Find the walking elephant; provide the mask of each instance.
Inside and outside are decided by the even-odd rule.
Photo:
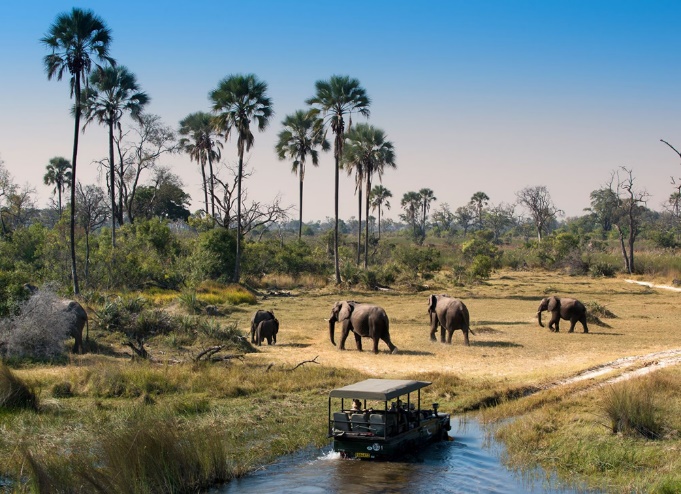
[[[257,310],[253,315],[251,319],[251,325],[250,329],[251,339],[251,343],[256,343],[255,335],[258,324],[262,321],[276,319],[272,310]]]
[[[441,332],[440,342],[445,343],[445,331],[447,331],[447,336],[446,343],[451,344],[452,337],[454,330],[458,329],[462,330],[464,337],[464,345],[469,346],[469,332],[474,333],[470,328],[470,321],[468,309],[463,302],[458,299],[442,294],[439,295],[431,294],[428,300],[428,312],[430,319],[431,328],[430,339],[436,342],[436,332],[439,325]]]
[[[264,320],[259,322],[256,328],[256,342],[259,347],[262,343],[266,338],[268,345],[276,344],[276,340],[279,327],[279,322],[276,318]]]
[[[547,327],[553,332],[559,332],[559,319],[570,320],[570,328],[568,332],[572,333],[576,324],[578,321],[582,324],[584,333],[588,333],[587,318],[587,311],[585,305],[581,302],[572,298],[561,298],[554,296],[543,298],[538,308],[537,313],[538,322],[541,327],[544,327],[541,318],[542,311],[549,311],[552,315]]]
[[[359,303],[352,301],[339,301],[333,306],[329,320],[329,331],[331,343],[335,346],[334,333],[336,321],[342,324],[342,331],[340,343],[340,349],[345,351],[345,342],[351,330],[354,334],[357,349],[362,352],[362,337],[373,338],[373,352],[378,354],[378,343],[381,339],[387,344],[392,355],[398,351],[391,341],[389,331],[389,319],[384,309],[374,305]]]

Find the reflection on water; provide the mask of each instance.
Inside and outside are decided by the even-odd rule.
[[[219,489],[219,493],[294,493],[299,494],[330,493],[375,493],[422,492],[429,491],[455,493],[574,493],[589,492],[581,489],[559,487],[541,471],[521,475],[508,470],[499,461],[503,448],[481,429],[477,421],[471,420],[459,421],[454,417],[450,434],[455,441],[433,443],[416,455],[405,458],[398,462],[367,462],[356,460],[344,460],[329,447],[322,450],[308,450],[282,459],[249,476],[233,481]]]

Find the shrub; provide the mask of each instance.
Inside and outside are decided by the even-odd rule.
[[[476,255],[471,264],[469,270],[470,275],[474,278],[483,279],[488,279],[490,276],[493,268],[492,259],[485,255]]]
[[[603,261],[596,261],[589,266],[589,271],[593,277],[614,277],[618,269],[610,263]]]
[[[65,351],[64,340],[68,338],[73,321],[73,315],[61,310],[61,301],[50,289],[44,289],[34,295],[19,306],[19,314],[4,321],[0,327],[0,351],[9,358],[30,358],[38,360],[51,360],[64,355]]]

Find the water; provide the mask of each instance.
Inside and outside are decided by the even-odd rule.
[[[504,448],[481,428],[477,421],[452,419],[452,429],[449,434],[456,440],[433,443],[414,455],[397,462],[371,462],[342,459],[328,447],[321,450],[315,449],[291,455],[248,476],[231,482],[216,491],[220,493],[278,493],[314,494],[329,493],[375,493],[424,492],[511,494],[540,493],[568,494],[590,492],[586,490],[573,487],[560,487],[555,479],[549,478],[540,470],[521,474],[509,470],[502,465],[500,458]]]

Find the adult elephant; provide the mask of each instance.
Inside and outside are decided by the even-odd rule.
[[[430,319],[431,328],[430,339],[436,342],[436,331],[440,326],[441,334],[440,342],[445,343],[445,331],[447,331],[447,336],[446,343],[451,344],[453,332],[457,329],[462,330],[464,337],[464,344],[469,347],[469,332],[474,333],[470,328],[470,321],[468,309],[462,301],[444,294],[437,295],[431,294],[428,300],[428,312]]]
[[[68,333],[74,340],[74,344],[72,350],[73,353],[83,353],[83,329],[87,324],[86,341],[89,341],[89,325],[87,313],[80,303],[74,300],[58,298],[51,294],[52,299],[51,303],[55,310],[62,312],[66,317],[68,328]],[[40,290],[35,286],[27,283],[23,287],[33,296],[37,296]]]
[[[549,311],[552,315],[548,325],[549,329],[553,332],[559,332],[559,322],[561,318],[570,321],[570,328],[568,332],[572,333],[577,322],[581,322],[584,333],[588,333],[586,316],[587,312],[586,307],[578,300],[571,298],[561,298],[554,296],[543,298],[538,308],[537,313],[538,322],[541,327],[545,327],[542,323],[541,316],[543,311]]]
[[[262,342],[266,339],[269,345],[276,344],[276,339],[279,328],[279,322],[276,318],[264,320],[259,322],[256,328],[256,341],[258,346],[261,346]]]
[[[391,341],[389,331],[389,319],[384,309],[378,306],[350,301],[339,301],[333,306],[329,320],[329,331],[331,343],[335,346],[334,334],[336,321],[342,324],[342,331],[340,343],[340,349],[345,351],[345,342],[351,330],[354,334],[357,349],[362,352],[362,337],[373,338],[373,352],[378,354],[378,343],[381,339],[387,344],[392,355],[398,351]]]
[[[258,324],[263,321],[276,319],[272,310],[257,310],[253,315],[251,319],[251,326],[250,330],[251,338],[251,343],[256,343],[255,335]]]

